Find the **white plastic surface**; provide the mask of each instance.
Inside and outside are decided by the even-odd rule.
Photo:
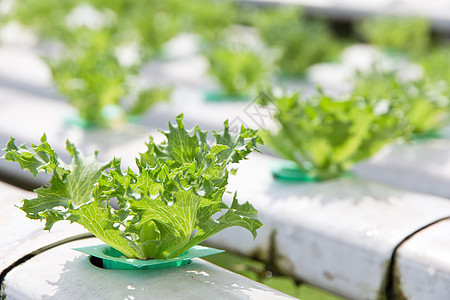
[[[74,247],[85,246],[89,244],[98,244],[97,240],[86,242],[76,242],[50,250],[36,257],[15,269],[8,275],[6,283],[6,294],[9,299],[139,299],[264,299],[270,300],[296,299],[256,282],[216,266],[200,259],[194,259],[192,263],[181,267],[164,269],[127,271],[119,270],[106,270],[95,267],[89,261],[89,257],[70,249]]]
[[[354,169],[360,176],[369,180],[377,181],[382,183],[400,187],[414,191],[450,198],[450,139],[442,138],[444,139],[434,139],[402,144],[395,144],[388,146],[368,161],[357,165]]]
[[[260,4],[274,4],[297,5],[304,7],[309,13],[327,17],[333,19],[351,20],[358,21],[364,17],[376,15],[411,16],[415,17],[417,16],[429,19],[433,27],[437,30],[447,32],[450,30],[450,16],[448,12],[450,9],[450,3],[445,0],[432,0],[428,1],[414,0],[372,0],[368,1],[348,0],[322,0],[318,1],[310,0],[241,0],[239,1]]]
[[[436,224],[418,233],[399,248],[397,257],[396,278],[400,284],[399,289],[407,299],[413,300],[420,299],[448,299],[450,294],[450,257],[449,253],[450,245],[450,219]]]
[[[231,186],[238,191],[238,198],[242,202],[247,200],[255,206],[264,225],[259,231],[255,243],[249,231],[239,228],[230,228],[211,238],[208,242],[215,247],[224,248],[250,255],[256,255],[265,260],[274,262],[283,272],[351,299],[376,299],[384,277],[387,263],[394,248],[404,237],[419,228],[439,218],[450,215],[450,202],[446,199],[420,194],[415,194],[358,179],[342,179],[319,183],[296,183],[275,181],[270,174],[267,159],[255,156],[240,165],[236,177],[232,177]]]
[[[70,249],[72,248],[102,243],[96,239],[89,239],[59,246],[36,256],[9,272],[5,279],[5,291],[7,299],[144,299],[271,299],[278,300],[294,298],[261,284],[196,258],[191,264],[180,267],[155,270],[121,271],[100,269],[91,264],[87,255]],[[14,206],[22,197],[33,197],[32,193],[23,191],[0,182],[0,271],[22,256],[41,247],[70,236],[85,232],[83,228],[74,224],[62,223],[56,224],[51,234],[42,230],[43,224],[25,218],[24,213]]]

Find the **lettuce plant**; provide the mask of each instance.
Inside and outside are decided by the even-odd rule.
[[[336,40],[333,38],[325,23],[315,20],[308,21],[303,17],[300,9],[289,8],[263,10],[254,17],[254,22],[263,40],[270,47],[274,48],[279,54],[276,62],[282,72],[289,74],[301,74],[310,66],[316,63],[332,59],[339,53],[340,47]]]
[[[106,30],[86,30],[80,29],[77,34],[78,42],[74,46],[75,40],[67,41],[67,50],[61,59],[47,59],[55,83],[60,93],[68,98],[70,102],[78,111],[79,117],[87,123],[96,126],[108,126],[110,116],[106,115],[108,111],[104,109],[111,106],[118,108],[121,112],[119,116],[136,115],[144,113],[158,101],[165,101],[169,100],[170,89],[157,87],[149,88],[135,92],[136,87],[134,82],[142,64],[139,60],[135,64],[127,65],[122,64],[117,55],[114,37]],[[129,98],[128,105],[123,104],[125,97]]]
[[[67,35],[66,16],[78,5],[83,2],[78,0],[70,1],[48,0],[44,1],[22,0],[20,1],[15,1],[10,18],[16,20],[33,31],[41,37],[49,39],[55,39],[62,38]]]
[[[185,28],[197,34],[204,40],[207,42],[217,42],[222,34],[223,30],[227,28],[236,21],[237,10],[235,9],[233,0],[210,1],[198,0],[192,0],[190,1],[183,1],[184,5],[183,9],[180,13],[180,17],[183,23]]]
[[[171,10],[178,0],[160,1],[101,1],[93,0],[85,2],[79,1],[64,2],[51,0],[43,3],[26,2],[18,1],[13,14],[19,21],[32,28],[43,38],[59,42],[65,48],[60,55],[53,55],[45,59],[51,70],[58,91],[69,99],[70,103],[77,109],[81,123],[90,126],[107,126],[129,115],[135,116],[144,113],[159,101],[168,101],[171,89],[157,87],[138,90],[136,83],[140,70],[147,59],[157,51],[160,46],[179,32],[180,26]],[[152,9],[148,10],[149,5],[153,3]],[[126,47],[125,56],[121,54]]]
[[[167,0],[163,1],[155,0],[138,1],[128,0],[113,0],[109,1],[101,0],[89,0],[90,4],[100,11],[108,11],[113,13],[115,21],[113,25],[115,33],[121,37],[124,42],[132,42],[136,41],[141,47],[142,54],[145,54],[147,58],[159,51],[162,45],[177,35],[182,30],[182,25],[179,19],[179,15],[185,9],[186,4],[179,0]]]
[[[449,102],[448,98],[446,94],[447,87],[437,82],[433,82],[427,78],[413,81],[401,81],[396,73],[392,72],[382,72],[374,71],[366,74],[359,74],[356,78],[353,94],[362,97],[369,98],[373,101],[385,101],[403,115],[410,125],[413,134],[418,135],[423,135],[438,131],[448,122],[449,112],[448,106]]]
[[[80,13],[86,15],[87,23],[96,24],[92,26],[86,25],[91,28],[106,25],[99,20],[93,19],[105,18],[116,34],[120,35],[123,40],[138,39],[140,44],[146,49],[155,49],[176,35],[181,29],[181,25],[178,20],[178,13],[183,10],[184,4],[179,0],[173,0],[159,1],[155,0],[137,1],[127,0],[123,1],[113,0],[109,1],[101,0],[80,0],[66,1],[50,0],[42,1],[22,0],[15,3],[12,17],[24,25],[35,31],[40,37],[62,39],[71,38],[73,32],[69,20],[71,15],[77,10],[84,8]]]
[[[398,51],[402,51],[415,55],[424,53],[430,47],[430,26],[429,21],[420,18],[392,17],[382,17],[378,16],[367,20],[363,22],[358,26],[357,30],[364,39],[371,44],[384,48]]]
[[[257,84],[262,82],[267,75],[268,69],[268,63],[262,56],[248,48],[230,45],[216,45],[206,52],[206,55],[210,65],[210,74],[214,76],[218,81],[223,91],[230,95],[240,95],[248,91]]]
[[[21,208],[30,219],[46,220],[45,229],[50,230],[55,222],[66,220],[79,223],[101,240],[122,253],[129,258],[152,259],[174,258],[218,232],[232,226],[240,226],[247,229],[255,236],[258,228],[262,226],[257,217],[257,212],[249,203],[239,204],[235,194],[232,204],[228,206],[222,201],[228,182],[230,165],[246,158],[249,153],[256,149],[257,144],[262,142],[256,131],[242,127],[238,134],[230,134],[227,121],[223,132],[214,132],[215,140],[214,146],[207,143],[207,132],[203,131],[197,126],[190,130],[185,129],[181,115],[176,118],[177,125],[169,124],[169,131],[163,133],[166,138],[165,142],[157,144],[150,138],[146,151],[136,159],[137,171],[131,169],[121,170],[121,160],[116,158],[107,163],[100,163],[95,156],[84,157],[71,143],[67,141],[67,149],[72,158],[70,165],[62,162],[43,136],[39,145],[25,146],[16,146],[12,137],[7,145],[5,159],[19,163],[22,169],[29,169],[34,176],[41,172],[53,174],[49,185],[35,190],[37,197],[32,199],[24,199]],[[117,199],[119,209],[113,209],[110,204],[111,199]]]
[[[430,52],[422,56],[417,62],[423,67],[424,71],[424,76],[429,79],[435,82],[443,84],[446,86],[446,93],[449,98],[450,96],[450,45],[445,45],[433,48]]]
[[[321,93],[309,99],[305,99],[298,94],[284,95],[273,99],[276,109],[274,117],[279,129],[275,132],[269,131],[265,132],[264,140],[281,156],[295,162],[300,170],[310,177],[325,180],[338,177],[348,170],[354,163],[368,158],[377,152],[386,144],[402,136],[407,130],[407,126],[390,107],[382,107],[371,105],[372,103],[363,98],[354,97],[340,101],[331,98]]]

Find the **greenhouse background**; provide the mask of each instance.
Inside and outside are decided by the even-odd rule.
[[[0,275],[2,299],[337,299],[450,299],[450,2],[402,0],[367,1],[335,0],[138,0],[80,0],[64,1],[0,0]]]

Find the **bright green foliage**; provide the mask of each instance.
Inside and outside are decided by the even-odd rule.
[[[132,105],[127,112],[130,115],[139,115],[147,111],[154,105],[158,102],[168,100],[170,96],[172,90],[169,88],[159,87],[150,88],[145,90],[140,91],[135,102]]]
[[[112,105],[119,108],[122,120],[128,114],[135,115],[142,114],[153,106],[156,102],[169,100],[170,88],[152,88],[136,91],[136,79],[145,61],[165,43],[179,32],[180,25],[174,12],[179,0],[159,1],[152,0],[140,1],[115,1],[93,0],[85,2],[81,1],[46,1],[39,3],[27,1],[17,1],[13,16],[19,21],[35,30],[40,37],[56,40],[65,45],[62,55],[45,59],[51,68],[54,81],[60,93],[68,98],[71,103],[78,111],[78,115],[85,123],[95,126],[108,126],[111,121],[106,109]],[[120,47],[135,46],[129,62],[121,61],[119,55]],[[83,20],[74,23],[72,20],[75,11],[82,9],[96,16],[87,16],[86,25]],[[124,98],[129,102],[124,105]]]
[[[68,97],[71,103],[78,111],[81,118],[95,125],[108,126],[108,118],[104,113],[104,108],[110,105],[120,105],[124,98],[132,93],[134,87],[132,78],[138,75],[140,61],[135,65],[126,66],[121,64],[117,57],[112,36],[105,30],[92,31],[79,29],[77,35],[80,39],[75,47],[70,44],[63,58],[54,60],[48,59],[47,61],[51,69],[54,81],[60,93]],[[134,96],[131,107],[127,109],[122,105],[123,114],[137,115],[146,112],[155,102],[168,100],[170,90],[156,87],[140,91]]]
[[[237,95],[242,94],[248,91],[257,84],[262,82],[266,78],[269,67],[267,61],[258,53],[244,47],[237,47],[222,45],[211,46],[213,48],[206,54],[210,64],[210,72],[219,82],[223,90],[230,95]]]
[[[66,16],[78,5],[84,1],[77,0],[65,1],[55,0],[35,1],[33,0],[21,0],[16,2],[15,0],[12,18],[13,18],[32,30],[39,35],[48,38],[64,38],[68,32],[66,24]]]
[[[422,56],[418,61],[424,69],[425,77],[435,82],[441,82],[446,85],[446,93],[450,98],[450,45],[445,45],[433,49],[427,54]]]
[[[415,55],[424,53],[430,47],[430,26],[429,21],[419,18],[391,17],[381,17],[379,16],[362,22],[357,29],[364,39],[371,44],[381,47],[398,51],[403,51]]]
[[[149,55],[160,49],[161,46],[180,32],[182,25],[178,19],[178,15],[185,5],[181,0],[167,0],[163,1],[157,0],[113,0],[109,1],[101,0],[90,0],[89,2],[96,8],[102,11],[106,9],[113,12],[115,16],[115,20],[114,29],[124,41],[137,41],[145,55]]]
[[[208,1],[202,0],[192,0],[188,1],[182,0],[185,5],[183,10],[180,14],[180,17],[183,23],[184,27],[193,32],[200,35],[203,39],[209,42],[219,41],[223,31],[235,22],[237,12],[234,6],[234,1],[230,0],[212,0]]]
[[[108,105],[118,104],[120,99],[127,93],[125,84],[127,75],[131,70],[121,66],[114,52],[114,48],[107,45],[111,42],[109,33],[101,32],[85,31],[84,34],[80,34],[80,43],[77,47],[69,48],[70,55],[65,55],[62,59],[56,60],[47,60],[52,72],[53,79],[60,93],[68,97],[71,103],[79,111],[79,116],[83,119],[99,125],[106,121],[102,116],[102,108]]]
[[[230,165],[246,158],[249,153],[256,149],[257,144],[262,142],[256,131],[242,127],[239,134],[230,134],[227,121],[223,133],[215,132],[215,145],[209,145],[206,140],[207,132],[202,131],[196,126],[191,131],[185,130],[181,115],[176,118],[177,125],[169,124],[169,131],[163,133],[168,140],[160,144],[155,144],[151,138],[147,150],[136,159],[137,172],[130,169],[122,170],[120,158],[105,164],[100,163],[95,156],[85,157],[71,143],[67,142],[67,148],[72,158],[71,163],[67,165],[61,161],[43,136],[40,145],[24,146],[17,147],[12,137],[7,146],[5,159],[18,162],[23,169],[29,169],[33,175],[42,172],[53,174],[49,185],[35,190],[37,197],[33,199],[25,199],[21,208],[32,219],[46,220],[45,229],[49,230],[56,221],[67,220],[81,224],[101,240],[118,250],[128,257],[143,259],[177,257],[188,249],[223,229],[233,226],[240,226],[246,228],[255,236],[258,228],[262,226],[256,217],[257,212],[249,203],[239,204],[235,196],[230,208],[222,200],[227,185]],[[118,199],[119,210],[113,209],[109,204],[111,199]]]
[[[277,109],[274,117],[280,127],[277,133],[266,132],[265,141],[277,152],[283,157],[296,162],[299,168],[308,175],[321,180],[325,180],[338,177],[347,170],[355,163],[370,157],[388,143],[402,136],[407,130],[405,124],[389,106],[384,112],[363,98],[350,98],[344,101],[337,101],[321,93],[309,99],[305,99],[296,94],[273,98]]]
[[[418,135],[425,134],[437,131],[443,127],[449,115],[449,111],[448,107],[449,101],[445,93],[447,88],[441,84],[432,82],[427,79],[423,79],[410,82],[406,81],[404,82],[400,81],[395,73],[391,72],[379,72],[375,71],[367,74],[361,74],[357,76],[353,93],[357,96],[362,96],[375,102],[380,101],[386,101],[400,113],[403,115],[410,125],[413,133]]]
[[[61,39],[65,41],[78,38],[68,24],[67,18],[75,9],[84,6],[92,7],[104,16],[108,21],[106,25],[111,29],[111,34],[116,34],[123,42],[136,41],[142,46],[144,50],[157,49],[164,43],[176,35],[181,29],[181,24],[177,19],[177,15],[183,8],[183,2],[179,0],[167,0],[163,1],[153,0],[144,0],[136,1],[128,0],[122,1],[112,0],[108,1],[102,0],[90,0],[86,1],[76,0],[67,1],[51,0],[42,1],[22,0],[16,3],[14,7],[13,17],[24,25],[29,27],[41,36],[45,38],[54,38]]]
[[[320,21],[309,21],[304,18],[301,10],[290,7],[286,8],[267,10],[262,10],[255,18],[255,25],[258,29],[262,38],[268,46],[272,47],[279,52],[277,63],[282,72],[289,74],[302,74],[310,65],[332,59],[339,54],[340,47],[336,40],[334,40],[326,24]]]

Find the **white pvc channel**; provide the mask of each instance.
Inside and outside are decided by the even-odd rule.
[[[152,270],[107,270],[96,267],[90,263],[88,256],[73,250],[73,248],[102,243],[96,239],[89,239],[59,246],[36,256],[9,272],[5,279],[5,291],[7,299],[147,299],[257,299],[278,300],[294,298],[252,280],[226,270],[200,259],[194,259],[192,263],[181,267]],[[26,219],[23,213],[14,206],[24,197],[32,197],[32,193],[23,191],[0,182],[0,237],[0,269],[2,270],[20,257],[41,247],[70,236],[86,231],[75,224],[56,224],[51,234],[42,230],[43,223]]]
[[[210,239],[210,244],[251,256],[255,256],[272,263],[285,273],[351,299],[377,299],[386,273],[388,262],[395,247],[408,235],[418,229],[436,220],[450,215],[450,202],[445,199],[423,194],[416,194],[363,180],[346,178],[318,183],[290,183],[274,180],[270,174],[268,158],[254,156],[239,167],[236,177],[232,178],[231,186],[233,190],[238,190],[239,201],[248,201],[255,206],[264,225],[260,230],[255,242],[249,233],[239,228],[232,228],[222,232]],[[448,232],[444,230],[441,235],[435,234],[433,244],[423,242],[422,247],[428,244],[427,255],[435,255],[434,248],[436,244],[439,260],[431,261],[424,255],[414,255],[408,262],[414,266],[398,276],[407,281],[404,286],[415,287],[424,284],[418,278],[426,278],[430,284],[440,282],[434,285],[435,299],[446,299],[450,278],[450,257],[442,255],[444,246],[448,244]],[[400,249],[401,256],[409,248],[409,253],[415,250],[408,247],[408,241]],[[412,299],[420,299],[417,289],[410,291]],[[412,238],[420,243],[421,233]],[[427,268],[438,271],[428,273]]]

